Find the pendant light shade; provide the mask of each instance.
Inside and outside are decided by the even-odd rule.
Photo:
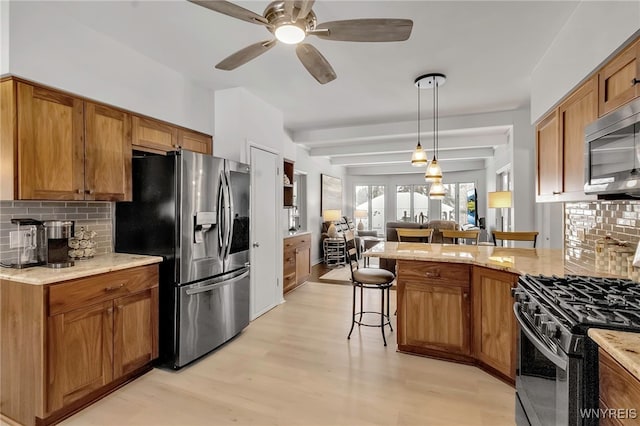
[[[430,191],[430,196],[435,199],[442,199],[444,196],[444,188],[441,183],[442,177],[442,170],[440,165],[437,160],[439,140],[438,139],[438,88],[444,84],[446,80],[446,76],[439,73],[430,73],[417,78],[415,83],[418,88],[423,88],[434,89],[433,94],[433,129],[434,151],[433,159],[427,167],[425,175],[425,181],[432,184],[432,188],[436,186],[435,192]],[[442,196],[438,197],[442,192]]]
[[[446,193],[445,187],[444,186],[441,182],[440,180],[437,181],[431,184],[429,192],[429,197],[432,199],[437,200],[441,200],[445,197]]]
[[[441,181],[442,177],[442,171],[440,166],[437,160],[434,155],[433,160],[429,164],[426,171],[425,176],[425,181],[428,183],[434,183],[438,181]]]
[[[423,149],[419,141],[413,153],[411,160],[411,165],[415,167],[420,167],[425,166],[428,164],[427,155],[426,151]]]
[[[428,162],[427,152],[422,148],[420,140],[420,91],[418,86],[417,97],[417,145],[412,155],[411,161],[411,165],[415,167],[420,167],[427,166]]]

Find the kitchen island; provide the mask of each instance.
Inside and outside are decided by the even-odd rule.
[[[523,274],[563,276],[567,274],[595,275],[595,270],[567,270],[561,249],[551,249],[391,242],[385,241],[365,252],[363,256],[393,259],[397,260],[397,342],[399,351],[476,365],[493,375],[513,385],[515,381],[518,327],[513,312],[513,301],[510,288],[515,287],[519,276]]]

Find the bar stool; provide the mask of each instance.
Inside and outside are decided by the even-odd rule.
[[[467,240],[467,239],[473,241],[476,245],[478,244],[480,231],[478,230],[441,230],[442,234],[444,238],[453,238],[454,244],[458,244],[460,239]]]
[[[380,327],[382,334],[384,346],[387,346],[384,328],[387,324],[393,333],[393,330],[390,319],[389,310],[389,290],[396,276],[393,273],[384,269],[372,268],[360,268],[358,262],[354,234],[351,230],[343,232],[346,248],[346,262],[350,267],[353,290],[352,311],[352,319],[351,328],[347,337],[349,340],[356,323],[359,326]],[[381,291],[381,301],[380,312],[374,311],[365,311],[363,304],[363,289],[373,289]],[[375,324],[363,322],[363,314],[376,314],[380,316],[380,322]],[[356,313],[356,289],[360,287],[360,310]],[[386,314],[385,311],[385,291],[386,293]]]
[[[431,243],[432,238],[434,229],[428,228],[417,229],[411,228],[397,228],[396,231],[399,242],[422,242]]]
[[[494,245],[498,246],[496,240],[519,241],[529,241],[533,242],[533,248],[537,247],[536,246],[536,242],[539,232],[535,231],[515,231],[511,232],[503,231],[493,231],[493,237]]]

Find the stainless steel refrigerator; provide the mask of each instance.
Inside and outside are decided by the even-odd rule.
[[[160,360],[164,364],[177,369],[211,351],[236,335],[249,324],[250,301],[249,260],[250,229],[249,224],[250,177],[248,166],[228,160],[182,150],[171,155],[135,155],[132,162],[133,190],[133,202],[116,202],[115,247],[117,252],[157,255],[165,258],[160,267],[160,328],[159,332]]]

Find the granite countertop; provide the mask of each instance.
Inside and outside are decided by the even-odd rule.
[[[588,330],[588,336],[613,358],[617,361],[628,371],[640,381],[640,333],[636,333],[619,331],[592,328]]]
[[[589,269],[570,269],[565,266],[562,249],[520,248],[509,248],[505,247],[444,244],[404,243],[386,241],[376,245],[362,254],[366,256],[402,260],[411,260],[458,263],[466,263],[519,274],[550,275],[563,276],[569,274],[600,276],[612,276]]]
[[[284,239],[294,237],[303,235],[307,234],[311,234],[311,231],[303,231],[299,230],[294,232],[289,231],[285,231],[283,237]]]
[[[44,267],[35,267],[20,269],[0,268],[0,280],[8,280],[26,284],[39,285],[43,285],[105,273],[113,271],[162,262],[163,258],[156,256],[148,256],[135,254],[117,253],[108,253],[110,254],[97,255],[92,259],[79,261],[75,261],[75,265],[71,267],[56,269]]]

